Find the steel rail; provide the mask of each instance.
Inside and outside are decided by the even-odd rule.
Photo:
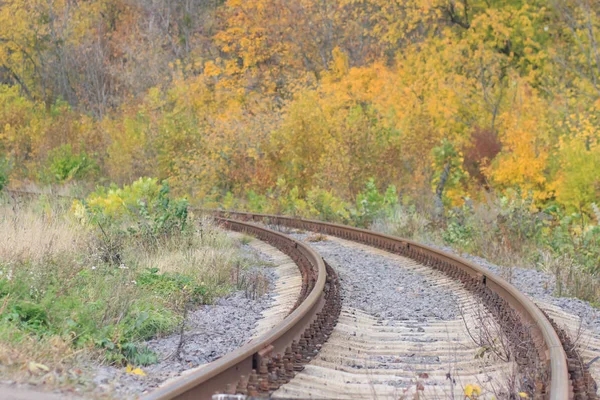
[[[543,397],[554,400],[570,399],[574,397],[573,387],[569,374],[566,354],[559,336],[546,316],[533,302],[513,286],[497,275],[465,259],[447,253],[432,247],[409,240],[344,225],[284,216],[213,210],[211,213],[218,216],[258,222],[323,233],[358,242],[410,257],[425,264],[439,269],[470,284],[475,284],[490,290],[511,306],[518,314],[519,318],[531,328],[533,340],[540,360],[549,373],[549,381],[544,384]]]
[[[318,254],[307,245],[278,232],[253,224],[221,218],[216,219],[228,229],[248,233],[275,246],[288,255],[298,264],[303,276],[303,288],[300,300],[296,305],[294,310],[278,325],[260,337],[208,364],[142,397],[147,400],[182,399],[210,399],[214,393],[230,393],[267,394],[293,377],[294,372],[303,369],[302,364],[307,363],[314,355],[332,331],[341,308],[337,283],[337,277]]]
[[[200,210],[214,215],[230,229],[249,233],[274,244],[289,255],[296,249],[317,268],[318,275],[314,286],[306,298],[299,300],[294,311],[279,325],[258,339],[190,374],[152,392],[143,398],[150,400],[180,398],[209,399],[215,391],[222,391],[226,384],[238,382],[238,389],[233,392],[243,392],[251,385],[250,378],[244,382],[243,374],[252,374],[267,360],[272,360],[271,353],[289,351],[290,341],[297,347],[293,354],[303,353],[301,363],[308,361],[307,348],[313,353],[318,346],[306,344],[306,336],[315,341],[313,330],[305,336],[300,329],[314,326],[315,317],[323,308],[325,283],[334,273],[313,250],[304,244],[269,229],[226,218],[231,217],[268,224],[272,224],[319,232],[362,243],[406,256],[443,271],[460,280],[468,286],[477,285],[483,287],[507,303],[531,329],[538,356],[550,375],[541,394],[545,398],[556,400],[570,399],[574,397],[574,388],[581,394],[591,390],[577,378],[575,388],[569,373],[571,368],[564,348],[569,339],[563,331],[562,341],[553,324],[535,304],[513,286],[497,275],[467,260],[420,243],[345,225],[285,216],[216,210]],[[339,315],[339,301],[327,312]],[[327,332],[332,323],[329,319],[327,329],[319,324],[319,329]],[[496,300],[485,292],[481,295],[488,300]],[[305,341],[303,347],[298,350],[299,340]],[[16,194],[35,194],[27,192],[11,191]],[[295,244],[290,249],[289,240]],[[298,254],[291,257],[300,260]],[[269,372],[273,369],[270,363]]]

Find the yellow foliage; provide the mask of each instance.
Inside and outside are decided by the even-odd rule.
[[[549,149],[549,130],[546,105],[526,84],[522,83],[514,92],[514,101],[511,108],[502,113],[498,118],[499,124],[503,129],[500,136],[503,147],[502,152],[486,170],[489,177],[499,188],[518,187],[524,196],[531,194],[538,200],[542,200],[548,197],[546,168],[548,167]]]
[[[595,124],[590,124],[590,120],[585,119],[575,126],[571,126],[572,137],[561,140],[559,147],[559,157],[561,168],[553,185],[556,191],[557,200],[562,204],[574,210],[580,211],[585,210],[591,212],[591,206],[600,196],[600,150],[600,134]]]
[[[270,0],[217,2],[189,15],[178,7],[163,9],[173,16],[168,29],[138,22],[157,10],[106,0],[80,2],[7,0],[0,9],[0,56],[3,85],[0,89],[0,150],[10,161],[19,179],[39,179],[49,151],[65,143],[96,157],[104,175],[122,185],[143,176],[168,177],[174,190],[202,197],[276,190],[282,178],[290,192],[296,188],[300,210],[302,197],[321,187],[347,200],[353,199],[371,176],[382,186],[393,184],[406,191],[436,188],[445,164],[435,161],[434,149],[448,142],[459,152],[452,165],[454,180],[443,189],[446,204],[459,204],[465,196],[477,199],[483,188],[532,194],[538,206],[553,199],[571,208],[584,209],[600,197],[596,171],[598,167],[599,70],[594,52],[600,26],[600,9],[590,2],[538,3],[429,0],[386,1],[382,0],[344,0],[337,2]],[[486,154],[490,143],[472,143],[480,131],[499,141],[501,149]]]

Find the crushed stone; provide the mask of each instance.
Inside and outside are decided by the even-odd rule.
[[[394,321],[403,321],[410,320],[423,321],[430,318],[442,320],[452,320],[458,318],[460,313],[456,296],[449,290],[439,286],[429,278],[389,257],[378,255],[352,247],[346,246],[330,239],[316,242],[307,242],[328,262],[332,265],[338,274],[341,285],[341,295],[344,305],[361,310],[381,320]],[[305,240],[308,236],[304,233],[290,235],[300,240]]]
[[[600,335],[600,310],[592,305],[588,302],[574,297],[558,297],[556,287],[556,280],[554,275],[550,273],[533,269],[514,266],[513,267],[501,266],[490,262],[483,258],[465,253],[459,252],[451,248],[442,246],[434,246],[440,249],[447,252],[464,258],[502,277],[533,300],[548,303],[558,307],[571,314],[578,316],[581,320],[583,326]]]
[[[274,284],[277,278],[277,271],[267,266],[273,262],[268,255],[256,251],[245,244],[242,248],[245,253],[253,253],[255,260],[261,261],[247,270],[246,274],[262,274],[269,282],[268,292],[255,299],[242,290],[232,293],[217,300],[214,304],[201,306],[188,314],[183,342],[179,355],[176,354],[181,340],[181,335],[177,333],[167,337],[150,340],[143,343],[157,353],[160,361],[156,364],[142,367],[145,377],[125,372],[125,367],[101,366],[97,368],[93,380],[96,385],[95,394],[107,394],[115,398],[134,398],[157,387],[167,380],[177,377],[185,371],[211,362],[247,343],[252,337],[253,330],[258,320],[262,319],[262,312],[271,306],[274,295]]]

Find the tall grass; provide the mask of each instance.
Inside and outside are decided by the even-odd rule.
[[[510,280],[514,267],[535,268],[555,274],[557,295],[574,296],[596,303],[600,292],[600,208],[596,203],[576,212],[568,211],[552,202],[542,205],[516,191],[503,194],[485,193],[484,201],[476,203],[465,197],[462,207],[442,207],[428,188],[403,193],[399,196],[394,186],[379,189],[372,178],[357,195],[353,202],[337,197],[333,191],[313,189],[301,196],[297,187],[291,187],[282,180],[272,189],[261,195],[249,190],[243,198],[236,198],[231,193],[216,199],[205,199],[204,207],[244,210],[255,212],[291,215],[353,225],[440,246],[448,246],[458,251],[482,257],[505,268],[501,274]]]
[[[479,256],[506,268],[505,276],[510,277],[512,267],[534,268],[554,275],[556,283],[556,294],[560,296],[573,296],[596,303],[600,292],[600,224],[584,215],[567,213],[552,206],[543,211],[535,210],[531,201],[526,199],[489,198],[488,202],[475,205],[468,201],[463,207],[450,209],[442,219],[434,217],[433,211],[421,205],[431,202],[423,201],[420,206],[400,203],[388,212],[375,219],[372,229],[390,234],[440,246],[449,246],[457,251]]]
[[[0,370],[4,374],[30,379],[51,376],[62,383],[80,379],[71,375],[81,358],[109,364],[147,364],[157,361],[157,355],[145,348],[142,341],[175,332],[181,324],[186,307],[210,302],[235,288],[234,276],[239,268],[245,268],[252,262],[240,252],[239,246],[209,220],[190,216],[185,227],[160,236],[158,241],[151,247],[136,234],[95,224],[86,224],[74,215],[69,201],[50,201],[46,198],[15,201],[3,196],[0,200],[0,334]]]

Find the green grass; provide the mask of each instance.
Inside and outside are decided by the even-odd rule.
[[[69,202],[42,199],[16,203],[6,198],[0,200],[0,231],[4,233],[0,239],[0,372],[20,375],[32,361],[48,366],[53,373],[69,371],[83,358],[113,365],[147,365],[157,362],[158,356],[142,344],[146,340],[171,334],[180,327],[185,307],[209,303],[234,289],[233,268],[245,267],[250,263],[240,255],[239,245],[209,221],[186,215],[186,224],[169,225],[155,213],[144,217],[137,230],[128,229],[120,222],[103,226],[77,218]],[[147,220],[155,221],[160,227],[144,225]],[[159,229],[168,225],[168,232]]]

